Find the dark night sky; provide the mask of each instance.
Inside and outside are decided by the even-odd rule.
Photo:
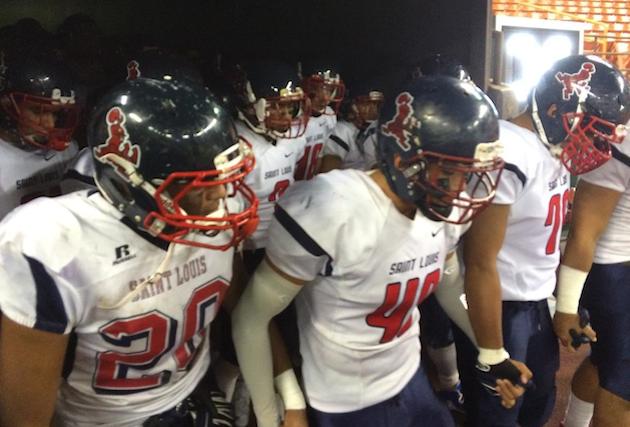
[[[468,65],[474,78],[481,81],[485,54],[485,40],[486,12],[489,7],[489,0],[293,0],[254,1],[246,0],[178,0],[174,1],[124,0],[1,0],[0,25],[8,24],[21,17],[30,16],[39,20],[47,29],[52,30],[69,14],[83,12],[92,15],[105,33],[147,34],[167,42],[197,47],[208,52],[217,50],[236,57],[257,58],[275,58],[295,61],[306,58],[326,60],[348,72],[367,72],[388,74],[391,79],[427,54],[438,52],[454,54]]]

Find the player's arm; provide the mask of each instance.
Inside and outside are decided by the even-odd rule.
[[[577,333],[583,333],[592,340],[596,340],[596,334],[589,326],[581,327],[578,315],[578,306],[584,283],[591,266],[597,242],[607,225],[610,217],[622,194],[618,191],[606,188],[580,180],[578,183],[573,205],[572,218],[569,234],[559,274],[556,311],[554,318],[554,329],[562,344],[572,351],[576,350],[570,345],[571,339],[570,330],[574,329]]]
[[[49,427],[53,414],[68,340],[68,336],[33,329],[20,325],[3,315],[1,322],[0,337],[0,427]]]
[[[453,251],[447,255],[440,284],[435,291],[436,298],[441,306],[452,321],[476,344],[476,340],[467,311],[462,302],[461,297],[464,292],[464,283],[463,276],[460,270],[457,252]]]
[[[464,238],[465,287],[469,316],[479,347],[478,368],[485,368],[490,375],[481,375],[482,383],[490,388],[496,385],[487,383],[499,380],[496,384],[505,406],[511,407],[524,391],[522,387],[516,386],[519,382],[527,383],[531,377],[531,373],[524,364],[509,360],[509,355],[503,347],[502,330],[502,303],[500,279],[497,268],[496,260],[504,240],[511,205],[501,204],[492,204],[476,217]]]
[[[340,169],[342,165],[342,160],[339,156],[331,154],[326,154],[322,157],[319,172],[320,173],[325,173],[332,170],[336,169]]]
[[[290,276],[279,269],[266,257],[253,275],[232,313],[232,329],[234,342],[240,367],[244,378],[250,392],[259,427],[277,427],[278,419],[274,388],[272,345],[269,330],[269,325],[272,318],[286,308],[302,288],[304,281]],[[291,383],[292,399],[301,399],[300,406],[305,407],[302,394],[296,381]]]
[[[272,319],[269,324],[269,333],[272,351],[274,382],[278,392],[282,398],[284,405],[287,410],[285,417],[297,418],[301,418],[302,414],[292,413],[295,411],[303,411],[303,409],[290,409],[300,407],[303,402],[303,396],[299,387],[284,341],[275,321]],[[241,255],[236,252],[233,263],[233,277],[232,282],[224,301],[223,308],[231,315],[246,286],[249,279]]]

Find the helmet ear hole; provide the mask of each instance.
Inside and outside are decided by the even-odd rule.
[[[555,103],[550,105],[546,112],[547,116],[552,118],[556,118],[558,109],[557,105]]]

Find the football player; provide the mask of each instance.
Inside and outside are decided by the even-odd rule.
[[[246,178],[246,182],[253,190],[260,201],[259,212],[260,221],[256,230],[245,243],[245,260],[248,271],[252,272],[263,258],[267,240],[267,231],[272,217],[275,204],[293,182],[297,161],[304,150],[305,142],[304,135],[309,119],[309,104],[304,92],[300,86],[297,75],[292,67],[287,64],[267,62],[254,64],[247,68],[247,82],[243,87],[242,101],[238,107],[239,119],[236,124],[238,134],[250,144],[256,158],[256,165],[252,173]]]
[[[447,405],[449,409],[460,412],[464,411],[463,403],[464,399],[458,372],[456,351],[451,323],[447,315],[438,303],[436,297],[432,293],[420,307],[421,332],[423,347],[434,366],[437,374],[435,386],[438,395]],[[471,81],[470,76],[465,66],[456,58],[450,55],[437,53],[423,58],[418,65],[413,68],[411,75],[412,79],[430,75],[447,75],[465,81]],[[453,247],[458,246],[459,238],[467,229],[470,224],[462,225],[454,237]]]
[[[337,116],[345,91],[345,86],[338,71],[330,67],[320,66],[306,66],[302,72],[303,76],[301,86],[310,101],[311,109],[311,115],[304,135],[305,141],[304,151],[299,157],[295,173],[295,180],[310,180],[318,171],[320,166],[322,151],[337,122]]]
[[[45,55],[17,57],[0,53],[0,219],[17,206],[43,195],[52,196],[61,194],[59,183],[69,163],[78,151],[77,144],[71,139],[79,120],[80,107],[75,95],[76,83],[66,67]]]
[[[555,374],[559,364],[558,344],[554,333],[547,300],[554,293],[559,256],[560,234],[570,194],[569,173],[580,174],[596,168],[610,156],[610,142],[620,142],[622,134],[618,125],[625,124],[630,93],[622,75],[608,63],[596,57],[574,55],[556,62],[541,78],[531,95],[529,111],[510,122],[501,121],[501,139],[505,146],[505,170],[492,205],[476,218],[464,238],[465,284],[470,316],[479,346],[479,352],[463,336],[459,336],[458,356],[462,361],[460,369],[466,402],[467,419],[475,426],[543,426],[550,416],[555,402]],[[514,391],[512,399],[502,405],[486,390],[498,381]],[[521,368],[515,366],[512,359],[524,362],[533,372],[535,387],[525,383]],[[517,399],[525,387],[529,387],[522,399]]]
[[[191,425],[193,419],[203,424],[212,415],[203,390],[195,391],[210,364],[208,329],[221,304],[229,310],[238,294],[238,271],[233,248],[256,228],[256,197],[243,181],[255,165],[250,147],[238,138],[230,116],[204,88],[186,83],[139,79],[116,86],[94,107],[88,127],[88,142],[93,154],[98,190],[81,191],[55,198],[40,198],[10,214],[0,226],[0,303],[3,313],[0,340],[0,424],[15,426],[52,424],[62,425],[163,426]]]
[[[554,329],[562,344],[570,349],[577,336],[578,342],[591,341],[591,354],[574,375],[569,412],[564,422],[567,427],[589,425],[592,413],[594,427],[630,425],[630,346],[627,332],[630,321],[627,310],[630,293],[628,287],[630,252],[627,247],[630,236],[628,212],[630,205],[630,139],[626,138],[621,144],[609,144],[609,139],[601,135],[602,125],[596,124],[597,149],[604,154],[603,159],[611,155],[611,159],[598,168],[581,176],[576,190],[568,239],[558,277],[558,290]],[[601,98],[599,111],[616,111],[616,104]],[[588,310],[590,323],[577,313],[579,305]],[[618,84],[623,85],[623,99],[627,100],[627,81],[620,80]],[[592,85],[591,103],[597,102],[595,89]],[[626,109],[621,115],[629,114]]]
[[[335,170],[291,187],[276,207],[270,229],[265,260],[258,267],[233,314],[233,334],[237,350],[255,347],[259,352],[237,352],[244,377],[250,389],[259,427],[277,426],[273,387],[271,352],[267,327],[270,319],[296,297],[305,394],[308,401],[312,426],[383,426],[422,425],[429,418],[433,426],[453,426],[451,415],[434,395],[420,366],[418,304],[437,287],[447,255],[446,222],[464,223],[486,206],[493,196],[496,184],[489,174],[500,170],[497,111],[487,97],[472,84],[441,76],[420,79],[407,86],[386,104],[379,123],[379,168],[369,173],[358,170]],[[471,175],[477,176],[483,184],[464,193]],[[457,297],[444,305],[454,308],[462,307]],[[455,206],[463,209],[454,217]]]
[[[374,168],[376,164],[375,151],[376,132],[377,128],[376,123],[384,98],[383,90],[380,84],[373,78],[365,78],[350,82],[348,89],[349,96],[342,104],[340,111],[341,120],[338,121],[332,133],[323,148],[320,171],[324,173],[334,169],[353,169],[368,170]]]

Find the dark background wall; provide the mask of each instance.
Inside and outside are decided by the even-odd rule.
[[[78,12],[90,14],[106,34],[148,34],[159,42],[197,47],[209,54],[217,50],[238,57],[287,59],[322,58],[340,66],[342,71],[384,73],[390,81],[396,81],[409,66],[427,54],[441,52],[454,54],[469,66],[473,77],[482,87],[486,82],[487,28],[490,0],[282,0],[170,0],[166,1],[130,0],[0,0],[0,27],[24,17],[35,17],[49,30],[54,31],[66,16]]]

